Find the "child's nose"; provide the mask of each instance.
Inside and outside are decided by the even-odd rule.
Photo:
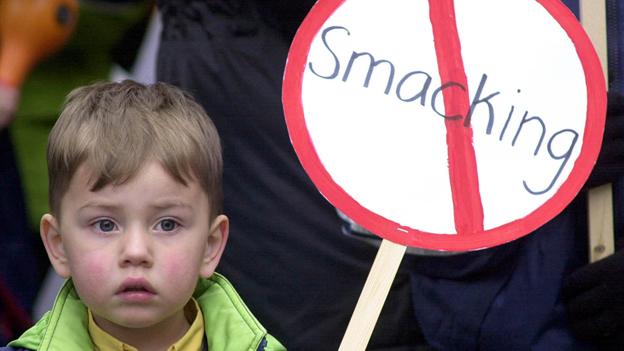
[[[121,251],[120,262],[121,266],[140,266],[151,267],[153,262],[152,239],[149,231],[139,226],[135,226],[127,229],[123,234],[123,240],[121,240]]]

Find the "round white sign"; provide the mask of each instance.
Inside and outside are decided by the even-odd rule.
[[[290,51],[284,80],[283,101],[291,140],[305,169],[328,200],[361,225],[385,238],[406,245],[439,250],[463,250],[483,248],[503,243],[526,234],[552,218],[570,202],[586,180],[597,157],[604,127],[606,92],[600,64],[587,37],[577,20],[558,0],[396,0],[389,2],[320,0],[299,29]]]

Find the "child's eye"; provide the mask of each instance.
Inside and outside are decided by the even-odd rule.
[[[117,227],[115,223],[111,220],[107,219],[102,219],[95,222],[94,225],[97,230],[101,232],[111,232],[117,229]]]
[[[168,232],[173,231],[178,228],[180,224],[176,221],[172,219],[163,219],[157,224],[156,229],[156,230]]]

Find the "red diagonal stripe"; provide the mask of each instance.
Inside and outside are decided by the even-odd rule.
[[[449,171],[454,211],[455,227],[458,234],[469,234],[483,231],[483,208],[480,195],[476,159],[473,144],[473,132],[470,125],[464,126],[464,118],[470,108],[470,104],[467,80],[461,53],[461,47],[455,19],[454,0],[429,0],[430,14],[439,71],[442,85],[452,82],[448,87],[442,90],[445,109],[445,115],[450,117],[446,120]],[[453,116],[459,116],[452,120]]]

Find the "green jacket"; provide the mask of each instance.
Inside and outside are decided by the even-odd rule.
[[[277,340],[270,335],[251,313],[233,287],[223,276],[216,273],[209,279],[200,279],[193,295],[201,308],[203,315],[209,351],[270,351],[287,350]],[[87,309],[78,296],[71,280],[68,280],[61,289],[51,311],[47,312],[33,327],[28,330],[18,339],[9,343],[9,348],[5,349],[0,346],[0,350],[7,350],[70,351],[82,351],[94,349],[87,329],[88,321]]]

